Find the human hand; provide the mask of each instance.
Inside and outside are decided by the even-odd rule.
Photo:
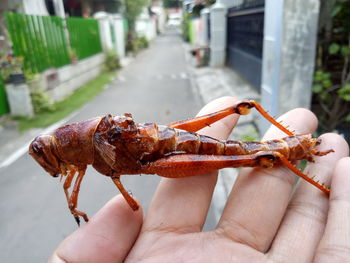
[[[294,174],[282,166],[269,169],[255,168],[246,168],[242,169],[229,197],[222,215],[216,229],[206,232],[201,232],[209,207],[217,178],[217,172],[188,178],[162,179],[144,221],[141,209],[134,213],[120,195],[110,201],[85,225],[66,238],[56,250],[50,261],[56,262],[222,262],[347,262],[350,257],[350,181],[347,174],[350,168],[350,162],[348,145],[343,138],[335,134],[326,134],[322,137],[321,151],[332,148],[335,152],[323,157],[315,157],[316,162],[307,166],[306,172],[310,177],[314,175],[328,186],[332,178],[330,199],[322,192],[304,181],[300,181],[293,195]],[[310,111],[303,109],[295,109],[282,116],[283,121],[299,133],[311,133],[317,128],[317,119]],[[237,120],[237,116],[230,116],[204,129],[200,133],[221,139],[226,139]],[[232,98],[222,98],[207,105],[200,114],[212,112],[231,105],[236,101]],[[264,140],[286,136],[273,126],[265,135]]]

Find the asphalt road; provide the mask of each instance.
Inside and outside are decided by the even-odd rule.
[[[134,119],[138,122],[154,122],[164,124],[193,116],[200,108],[199,99],[194,95],[187,71],[182,40],[176,32],[167,32],[154,40],[149,49],[139,54],[134,61],[121,71],[112,85],[81,110],[70,122],[74,122],[109,113],[117,115],[127,112],[133,113]],[[59,243],[77,227],[68,210],[61,183],[56,178],[52,178],[26,154],[11,165],[0,170],[0,262],[45,262]],[[83,181],[79,198],[79,209],[86,212],[90,217],[97,211],[111,198],[119,192],[109,178],[100,175],[90,167]],[[160,178],[151,174],[141,176],[123,176],[122,180],[126,188],[131,190],[133,194],[137,196],[146,211]]]

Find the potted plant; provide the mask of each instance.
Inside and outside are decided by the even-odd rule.
[[[22,72],[23,57],[19,56],[15,57],[11,55],[10,54],[7,58],[8,64],[9,62],[8,67],[9,71],[8,82],[14,84],[18,85],[19,84],[25,83],[25,77],[23,71]]]

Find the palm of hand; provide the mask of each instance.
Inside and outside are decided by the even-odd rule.
[[[230,195],[216,229],[208,232],[201,232],[210,204],[217,177],[215,173],[195,177],[176,179],[162,179],[144,221],[142,211],[133,213],[121,196],[115,197],[93,217],[91,221],[63,241],[51,258],[51,262],[214,262],[313,262],[346,262],[350,257],[350,227],[343,222],[350,222],[350,180],[344,179],[350,163],[350,158],[341,158],[348,155],[348,146],[342,138],[334,134],[323,135],[322,149],[334,148],[335,153],[319,158],[306,168],[309,175],[317,175],[320,181],[328,183],[333,173],[331,198],[330,203],[324,193],[302,181],[291,199],[295,177],[291,172],[283,167],[268,169],[256,169],[246,168],[242,170]],[[313,114],[306,110],[296,109],[283,116],[284,121],[300,133],[312,133],[317,125],[317,121]],[[230,116],[216,123],[209,128],[203,129],[201,133],[221,139],[226,139],[236,121],[236,116]],[[208,105],[203,111],[210,112],[233,104],[232,98],[224,98]],[[264,138],[274,138],[283,136],[273,127]]]

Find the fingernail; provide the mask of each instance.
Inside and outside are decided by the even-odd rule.
[[[56,251],[52,256],[48,262],[49,263],[65,263],[62,259],[57,256]]]

